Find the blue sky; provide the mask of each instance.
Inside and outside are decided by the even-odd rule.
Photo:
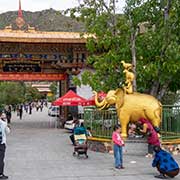
[[[64,10],[68,8],[73,7],[77,5],[78,5],[78,0],[21,0],[22,9],[24,10],[33,11],[40,11],[40,10],[52,8],[58,10]],[[8,11],[13,11],[18,9],[18,6],[19,0],[0,0],[0,13]],[[124,5],[125,0],[119,0],[118,6],[118,10],[121,11]]]

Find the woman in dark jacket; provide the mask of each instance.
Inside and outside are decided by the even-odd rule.
[[[154,177],[164,179],[166,179],[166,176],[168,176],[172,178],[173,178],[179,174],[179,167],[177,163],[174,159],[169,152],[163,150],[158,146],[154,146],[155,156],[155,157],[152,163],[152,166],[157,168],[157,169],[160,173],[160,175]]]

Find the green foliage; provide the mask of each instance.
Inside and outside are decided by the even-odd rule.
[[[17,104],[23,102],[24,98],[24,89],[23,85],[19,83],[7,82],[1,82],[0,85],[0,102],[1,106],[3,104]]]
[[[54,94],[58,93],[57,92],[57,87],[58,89],[57,84],[57,82],[53,82],[50,87],[51,92]]]
[[[26,89],[26,93],[24,97],[24,101],[27,102],[29,102],[43,98],[42,97],[42,96],[36,88],[29,86],[27,86]]]
[[[73,82],[76,86],[80,86],[81,84],[81,83],[80,79],[76,76],[73,77]]]
[[[90,53],[90,55],[87,60],[89,65],[93,67],[94,71],[85,71],[82,76],[82,80],[77,80],[77,78],[74,78],[75,84],[78,85],[81,83],[85,84],[89,84],[94,90],[100,90],[107,91],[113,88],[117,88],[122,84],[123,78],[122,68],[120,62],[121,59],[128,61],[130,59],[129,50],[128,37],[123,35],[128,32],[128,27],[125,19],[123,15],[118,15],[114,14],[114,5],[112,1],[108,4],[103,0],[98,1],[90,0],[85,0],[84,3],[81,3],[81,6],[70,11],[74,15],[77,11],[79,15],[78,19],[84,22],[86,27],[87,33],[93,34],[96,36],[88,38],[87,47]]]
[[[50,87],[51,93],[52,91],[52,96],[48,96],[48,101],[51,102],[57,99],[56,98],[56,97],[58,86],[57,82],[53,82]]]
[[[180,97],[180,93],[166,92],[167,93],[163,96],[162,100],[162,104],[169,105],[175,105],[175,104],[179,105]]]
[[[0,82],[0,106],[12,104],[17,104],[21,103],[35,100],[43,98],[42,97],[42,96],[38,91],[36,88],[32,88],[31,86],[27,86],[23,83],[22,82],[16,83],[18,82]]]
[[[115,1],[108,1],[102,0],[98,1],[92,0],[84,0],[79,7],[76,8],[71,11],[72,14],[78,13],[78,19],[84,22],[88,33],[93,34],[88,40],[87,47],[90,53],[87,63],[93,67],[94,71],[85,72],[82,77],[82,80],[76,81],[77,83],[90,84],[93,89],[106,91],[115,88],[120,87],[124,80],[124,76],[120,63],[121,59],[127,62],[131,62],[131,34],[136,35],[135,44],[137,65],[136,66],[138,91],[149,93],[160,99],[169,91],[176,92],[180,86],[179,76],[180,77],[180,27],[180,5],[179,1],[165,0],[126,0],[126,5],[124,15],[115,14]],[[144,28],[144,33],[140,32],[142,24]]]
[[[56,100],[56,99],[55,95],[51,96],[48,96],[47,98],[48,102],[52,102]]]
[[[165,92],[169,91],[176,92],[179,88],[179,82],[177,78],[180,77],[179,66],[180,68],[180,46],[179,41],[180,43],[179,32],[180,28],[179,24],[180,22],[179,18],[180,6],[176,1],[171,1],[171,5],[169,8],[169,14],[165,15],[165,8],[168,1],[158,1],[153,0],[145,2],[141,7],[142,12],[140,13],[144,13],[143,20],[144,21],[148,22],[149,26],[146,32],[142,34],[137,37],[136,45],[137,49],[137,59],[138,57],[137,65],[138,71],[137,69],[138,74],[137,79],[139,87],[144,91],[150,92],[153,87],[155,80],[156,82],[156,92],[153,94],[161,99],[165,93]],[[163,90],[164,94],[160,95]],[[151,9],[151,11],[148,10]]]

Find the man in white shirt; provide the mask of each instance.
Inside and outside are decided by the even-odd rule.
[[[10,129],[7,124],[7,123],[4,118],[1,112],[0,114],[0,179],[8,179],[8,176],[5,176],[4,173],[4,161],[6,146],[6,134],[10,133]]]

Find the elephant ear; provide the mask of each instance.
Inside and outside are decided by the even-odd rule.
[[[118,88],[117,90],[116,88],[115,94],[117,97],[117,99],[116,108],[119,109],[123,106],[124,102],[124,90],[120,88]]]

